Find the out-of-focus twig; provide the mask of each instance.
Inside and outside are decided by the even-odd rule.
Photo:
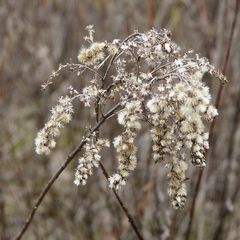
[[[4,79],[4,69],[6,64],[8,60],[9,50],[9,44],[6,39],[5,39],[2,53],[0,57],[0,101],[3,96],[4,92],[4,87],[3,83]]]
[[[238,12],[239,6],[239,0],[236,0],[236,5],[233,19],[230,33],[225,56],[222,69],[222,72],[225,76],[227,69],[231,50],[232,42],[236,25]],[[188,225],[186,233],[186,240],[189,240],[193,221],[194,219],[195,208],[196,202],[200,188],[203,174],[203,170],[202,168],[199,172],[196,185],[190,210],[190,216]],[[224,84],[221,81],[218,91],[215,104],[216,108],[219,109],[222,94],[225,82]],[[209,143],[211,143],[214,127],[215,129],[216,119],[214,119],[211,124],[210,126],[209,133]],[[208,151],[206,151],[205,155],[207,156]]]
[[[1,188],[0,189],[0,235],[1,239],[5,239],[6,222],[5,215],[5,203],[3,195],[3,192]]]
[[[208,52],[211,56],[212,43],[213,37],[212,31],[213,32],[211,28],[212,27],[209,21],[209,18],[207,10],[207,4],[205,0],[197,0],[196,2],[198,6],[199,9],[200,19],[199,18],[201,30],[203,34],[204,35],[206,40],[205,42],[205,46]]]
[[[148,29],[151,29],[153,27],[154,21],[154,11],[153,0],[146,0],[147,16],[147,23]]]
[[[233,158],[234,150],[234,146],[235,146],[234,142],[236,134],[236,130],[239,122],[240,106],[240,93],[238,90],[238,96],[235,104],[236,108],[233,119],[233,124],[231,129],[230,134],[229,146],[227,154],[227,161],[229,161],[229,163],[224,174],[223,187],[220,198],[221,200],[219,218],[219,223],[215,231],[214,235],[213,240],[218,240],[222,239],[222,233],[224,226],[227,215],[228,217],[229,212],[228,208],[226,205],[229,183],[229,178],[231,171],[231,162]]]

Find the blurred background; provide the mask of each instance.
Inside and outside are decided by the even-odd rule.
[[[67,91],[66,86],[74,84],[81,88],[82,80],[72,73],[64,72],[47,91],[41,91],[41,86],[48,78],[51,73],[61,63],[66,63],[71,59],[75,62],[85,34],[85,27],[92,23],[95,27],[97,40],[123,39],[135,30],[145,31],[154,26],[156,29],[167,28],[172,31],[174,40],[185,50],[194,49],[209,58],[213,64],[220,68],[223,62],[235,8],[234,0],[82,0],[0,0],[0,240],[12,239],[20,229],[36,198],[46,183],[65,159],[67,155],[80,140],[85,127],[89,127],[91,114],[80,109],[76,109],[76,115],[72,125],[66,129],[59,140],[56,150],[48,157],[37,156],[34,151],[34,139],[38,130],[42,128],[49,115],[49,109],[56,104],[58,97]],[[239,178],[240,172],[240,53],[239,49],[240,35],[240,19],[238,17],[227,74],[229,82],[224,88],[219,117],[217,121],[200,192],[197,199],[191,239],[204,240],[240,240],[240,182]],[[125,240],[136,239],[135,235],[112,193],[108,188],[107,183],[100,170],[90,178],[86,186],[77,188],[73,183],[77,157],[60,177],[45,198],[23,239],[30,240],[40,239],[99,240]],[[150,150],[151,146],[147,134],[143,132],[139,140],[139,164],[137,169],[129,179],[128,184],[119,193],[134,217],[145,239],[183,239],[186,232],[193,195],[199,170],[194,167],[188,169],[188,202],[183,210],[173,210],[167,194],[166,173],[162,166],[152,164]],[[113,172],[116,166],[115,154],[113,150],[104,154],[103,160],[109,172]],[[220,81],[212,79],[208,82],[215,101]],[[114,124],[104,130],[112,139],[118,131],[118,126]]]

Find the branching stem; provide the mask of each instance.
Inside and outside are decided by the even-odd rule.
[[[196,201],[200,190],[202,177],[203,175],[203,170],[202,168],[199,172],[195,189],[193,199],[190,210],[190,216],[188,225],[186,233],[186,240],[189,240],[190,238],[191,231],[194,218]],[[236,0],[236,5],[233,19],[229,38],[227,46],[225,58],[223,63],[222,72],[225,76],[227,69],[227,68],[229,61],[230,54],[232,43],[234,33],[236,26],[238,12],[239,6],[239,0]],[[215,105],[218,110],[220,106],[220,104],[221,98],[224,86],[224,83],[220,83],[220,85],[218,91]],[[209,135],[209,143],[211,143],[213,132],[213,131],[215,127],[216,120],[214,119],[211,124],[210,126]],[[208,151],[206,151],[205,155],[207,156]]]
[[[52,177],[43,189],[39,195],[34,206],[31,211],[26,220],[22,228],[19,232],[17,236],[16,235],[15,240],[20,240],[23,236],[26,231],[29,227],[33,219],[35,214],[46,195],[48,193],[52,186],[60,175],[66,168],[78,153],[80,152],[87,141],[86,139],[91,136],[94,132],[96,132],[99,128],[120,106],[120,104],[117,104],[105,114],[105,116],[92,128],[87,137],[87,138],[83,138],[79,145],[70,153],[65,161],[57,171]]]

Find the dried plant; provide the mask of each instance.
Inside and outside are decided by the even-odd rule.
[[[238,43],[240,38],[239,23],[239,0],[229,1],[166,1],[117,1],[67,1],[40,1],[32,4],[25,0],[2,2],[1,10],[0,69],[1,140],[0,209],[0,239],[120,239],[238,239],[240,235],[238,224],[240,218],[239,207],[240,140],[239,101],[239,58]],[[194,82],[195,68],[190,70],[192,63],[183,57],[188,48],[195,49],[200,60],[204,56],[227,77],[228,83],[213,69],[212,75],[219,77],[220,81],[200,70],[199,81]],[[158,30],[166,26],[170,27],[173,35],[164,30],[159,32],[159,42],[145,41],[148,46],[140,50],[143,39],[153,34],[145,32],[153,27]],[[209,86],[209,93],[199,90],[209,103],[195,105],[192,95],[201,88],[198,84]],[[186,53],[195,65],[197,55],[192,50]],[[95,27],[89,26],[87,35],[84,29],[78,27],[85,23],[93,23]],[[147,92],[141,99],[132,95]],[[171,39],[182,47],[173,47]],[[126,74],[121,80],[120,67]],[[210,107],[214,103],[216,110]],[[138,32],[133,32],[137,25]],[[214,116],[208,118],[209,112]]]
[[[90,26],[86,28],[90,34],[84,38],[90,46],[82,47],[77,58],[81,62],[77,64],[69,63],[61,67],[52,75],[51,79],[59,74],[62,68],[74,70],[80,75],[88,71],[91,75],[87,85],[81,91],[70,86],[68,96],[60,97],[58,105],[51,110],[52,115],[44,127],[38,134],[36,140],[36,153],[41,154],[49,154],[56,144],[55,139],[60,133],[60,129],[71,120],[73,113],[73,101],[83,102],[85,107],[95,110],[96,115],[103,114],[103,106],[109,106],[116,102],[119,108],[112,114],[116,114],[118,123],[123,126],[123,132],[113,140],[113,144],[117,152],[118,166],[117,171],[109,177],[109,186],[117,190],[126,183],[127,177],[135,170],[137,163],[137,149],[136,140],[140,129],[148,130],[151,134],[152,140],[152,158],[154,162],[162,164],[169,168],[168,178],[169,182],[169,188],[168,193],[175,208],[183,207],[186,200],[187,194],[185,183],[186,179],[185,173],[190,161],[194,166],[202,167],[206,166],[204,153],[208,146],[208,133],[205,129],[206,123],[213,120],[218,113],[215,107],[211,105],[211,96],[208,88],[203,80],[203,74],[208,73],[222,81],[226,81],[225,77],[212,66],[207,59],[196,54],[192,50],[184,53],[176,43],[172,41],[170,32],[164,29],[159,32],[153,29],[145,33],[135,32],[122,42],[116,39],[111,42],[94,42],[94,27]],[[83,154],[80,158],[76,171],[74,183],[77,185],[86,184],[87,179],[92,173],[93,166],[98,167],[101,160],[100,151],[103,146],[109,147],[108,139],[98,139],[97,134],[92,134],[88,137]],[[106,65],[107,67],[104,76],[101,71]]]

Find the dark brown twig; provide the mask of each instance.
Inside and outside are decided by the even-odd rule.
[[[236,27],[237,18],[239,5],[240,0],[236,0],[236,5],[233,19],[229,38],[228,42],[225,56],[222,69],[222,72],[225,76],[227,69],[231,50],[232,42],[234,34],[234,31]],[[191,203],[190,216],[189,221],[186,233],[186,240],[189,240],[193,221],[195,212],[195,208],[196,202],[200,188],[203,174],[203,170],[202,168],[199,172],[195,189],[192,204]],[[220,104],[221,98],[224,86],[224,83],[220,83],[220,84],[217,95],[215,105],[218,110],[220,106]],[[211,144],[214,127],[215,129],[216,120],[214,119],[211,124],[210,126],[209,133],[209,144],[210,142]],[[207,156],[208,151],[207,150],[205,156]]]
[[[128,220],[132,227],[138,238],[138,239],[143,240],[144,240],[144,239],[139,231],[137,226],[134,220],[129,211],[123,202],[118,194],[114,188],[112,190],[116,198],[125,214],[127,216]],[[101,168],[103,173],[107,180],[109,177],[109,176],[103,164],[100,161],[100,168]]]
[[[154,21],[154,10],[153,1],[151,0],[146,0],[147,16],[147,23],[148,29],[151,29],[153,27]]]
[[[5,207],[5,203],[3,195],[3,192],[1,188],[0,189],[0,235],[1,239],[5,239],[6,231],[6,220]],[[1,180],[1,177],[0,179]],[[0,183],[1,185],[1,182]]]
[[[133,218],[129,212],[128,208],[125,205],[118,194],[114,188],[112,190],[115,196],[123,211],[128,219],[128,220],[137,236],[139,240],[144,240],[142,236],[137,227]],[[104,85],[104,82],[110,69],[112,64],[113,64],[114,60],[117,55],[115,54],[111,59],[106,71],[102,80],[102,89]],[[96,118],[96,122],[98,122],[100,106],[99,104],[100,100],[100,98],[99,96],[96,102],[95,110]],[[103,163],[100,162],[100,167],[103,173],[103,174],[106,178],[108,181],[109,176],[103,164]],[[99,136],[99,128],[96,135],[96,140]]]
[[[60,175],[70,163],[74,158],[81,150],[82,148],[86,143],[86,138],[84,138],[78,146],[70,153],[65,161],[53,176],[41,192],[37,199],[35,204],[26,220],[24,225],[18,234],[15,239],[20,240],[29,226],[32,221],[37,210],[46,195],[47,194],[54,183]],[[114,112],[120,107],[120,104],[117,104],[105,114],[105,116],[93,127],[88,136],[89,137],[93,133],[98,130],[101,125],[110,117],[111,117]]]
[[[213,236],[213,240],[218,240],[223,239],[223,231],[226,219],[230,212],[227,206],[226,205],[227,197],[228,197],[229,177],[231,173],[231,166],[232,168],[231,161],[233,160],[233,156],[235,148],[235,144],[234,143],[236,135],[236,130],[239,122],[240,116],[240,92],[237,93],[238,97],[235,104],[236,108],[233,118],[233,125],[232,125],[230,133],[229,146],[227,154],[227,159],[229,162],[224,174],[223,184],[223,188],[221,193],[220,195],[221,203],[219,209],[220,209],[219,214],[219,220],[220,220]],[[230,197],[229,197],[230,200],[232,198]]]
[[[81,142],[69,155],[65,161],[53,176],[41,192],[37,199],[35,204],[29,215],[26,220],[25,223],[15,239],[20,240],[30,225],[37,210],[44,198],[51,188],[54,183],[60,175],[64,170],[81,150],[86,143],[86,138],[81,141]],[[88,136],[89,137],[93,133],[97,131],[98,131],[99,127],[118,109],[121,105],[118,103],[104,115],[100,121],[98,121],[95,127],[93,127]],[[138,35],[138,33],[134,33],[125,39],[123,42],[127,41],[131,38],[137,35]],[[103,78],[105,80],[106,77],[114,58],[113,58]],[[98,73],[94,71],[94,73]],[[88,69],[91,70],[93,69]],[[121,200],[119,197],[118,198]],[[144,238],[139,238],[142,239]]]

